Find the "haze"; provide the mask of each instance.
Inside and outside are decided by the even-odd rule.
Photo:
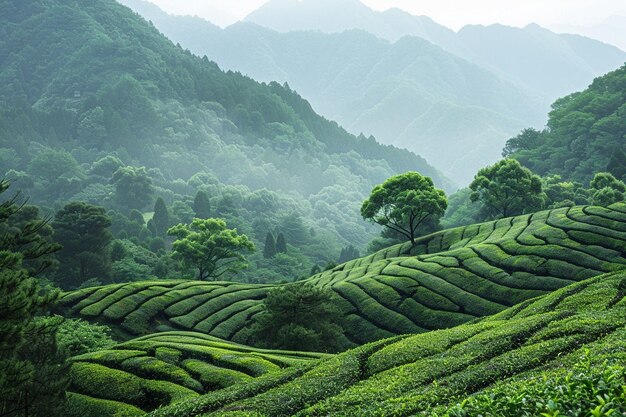
[[[529,23],[537,23],[547,27],[568,25],[583,26],[593,26],[612,16],[626,16],[626,2],[619,0],[528,0],[523,2],[516,0],[477,0],[470,2],[459,0],[363,0],[363,3],[376,10],[384,10],[394,7],[400,8],[415,15],[427,15],[442,24],[456,30],[467,24],[485,24],[499,23],[514,26],[523,26]],[[212,0],[208,2],[193,0],[150,0],[169,13],[183,15],[197,15],[222,26],[231,24],[241,19],[265,3],[265,0]]]

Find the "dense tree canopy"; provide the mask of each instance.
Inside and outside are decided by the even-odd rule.
[[[37,237],[37,230],[43,230],[44,219],[34,218],[28,223],[19,222],[18,216],[22,208],[19,196],[5,198],[9,183],[0,181],[0,196],[3,201],[0,205],[0,414],[6,415],[15,414],[45,416],[57,415],[57,407],[63,403],[65,387],[59,375],[43,375],[59,364],[44,353],[48,352],[56,356],[56,346],[54,340],[54,323],[43,324],[34,320],[37,314],[44,314],[58,296],[56,292],[44,292],[29,270],[23,264],[25,257],[33,261],[40,256],[45,257],[59,248],[48,244],[43,237]],[[17,236],[20,240],[25,237],[30,243],[22,247],[14,241]],[[39,400],[45,395],[49,397],[43,403]],[[46,377],[54,376],[52,380],[46,383]],[[52,363],[42,363],[50,359]],[[41,409],[48,411],[41,414]]]
[[[546,130],[541,132],[531,129],[526,129],[519,135],[508,141],[503,152],[504,156],[514,158],[539,175],[558,174],[565,180],[571,180],[586,183],[598,172],[608,171],[623,181],[626,173],[626,159],[624,155],[626,148],[626,119],[624,115],[626,111],[626,64],[617,70],[595,79],[588,89],[557,100],[552,106]]]
[[[208,219],[194,219],[190,225],[180,224],[169,229],[167,234],[177,238],[172,245],[172,257],[177,260],[187,268],[194,268],[198,271],[196,275],[198,280],[216,280],[226,274],[235,272],[246,267],[244,254],[253,252],[255,248],[253,244],[246,235],[240,235],[236,229],[228,229],[224,220],[212,218]]]
[[[541,179],[514,159],[504,159],[491,166],[479,170],[470,186],[472,191],[471,198],[472,202],[480,202],[482,206],[482,219],[492,219],[512,216],[540,209],[544,201],[544,195],[542,191]]]
[[[65,288],[76,288],[89,279],[96,279],[103,283],[110,280],[110,270],[109,245],[112,239],[112,235],[109,229],[111,221],[104,208],[85,203],[75,202],[67,205],[56,213],[55,218],[52,225],[55,231],[54,236],[55,241],[61,244],[63,248],[57,255],[59,261],[63,264],[63,268],[56,274],[58,284]]]
[[[336,296],[331,290],[319,288],[309,284],[283,286],[270,291],[264,303],[264,311],[255,318],[255,324],[253,328],[254,336],[263,345],[270,348],[277,348],[291,350],[334,352],[340,350],[343,345],[342,315],[337,307]]]
[[[428,219],[438,219],[444,214],[447,207],[447,201],[444,191],[435,188],[431,179],[413,171],[390,178],[373,189],[369,198],[363,202],[361,213],[364,218],[389,228],[402,235],[414,243],[419,227]]]

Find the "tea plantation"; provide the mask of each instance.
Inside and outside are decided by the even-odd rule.
[[[322,354],[264,350],[251,348],[220,340],[210,336],[187,332],[166,332],[140,338],[117,346],[113,349],[86,354],[73,358],[70,371],[72,382],[71,391],[69,395],[71,414],[79,416],[127,416],[142,415],[160,406],[180,401],[256,379],[267,374],[275,374],[291,367],[301,367],[329,355]]]
[[[601,274],[626,269],[626,204],[618,203],[608,208],[581,206],[552,210],[439,232],[419,239],[415,246],[409,243],[392,247],[364,258],[352,261],[310,278],[308,282],[334,290],[340,297],[341,308],[346,318],[346,336],[355,346],[401,334],[417,333],[453,327],[488,315],[492,315],[530,299]],[[249,341],[247,330],[252,318],[262,310],[262,302],[273,285],[257,285],[226,282],[171,281],[131,283],[84,289],[66,294],[61,302],[64,313],[106,323],[130,337],[160,331],[193,331],[244,344]]]
[[[511,417],[550,416],[620,416],[626,414],[626,271],[595,277],[523,303],[477,322],[411,336],[399,336],[365,345],[338,355],[306,364],[309,354],[266,352],[215,341],[210,337],[181,333],[167,333],[126,343],[111,351],[100,352],[76,358],[73,369],[73,415],[130,416],[164,405],[148,414],[153,417],[232,416],[439,416],[453,417],[474,416]],[[200,396],[203,389],[211,392]]]

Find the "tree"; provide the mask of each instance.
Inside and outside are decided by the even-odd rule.
[[[207,192],[203,190],[199,190],[196,194],[193,204],[193,209],[197,218],[204,219],[210,218],[210,212],[211,210],[209,197]]]
[[[156,228],[157,236],[161,237],[165,237],[168,230],[170,226],[170,218],[167,207],[164,201],[161,197],[158,197],[155,203],[153,219],[155,228]]]
[[[255,316],[255,322],[252,327],[252,334],[265,348],[306,351],[336,352],[345,347],[342,328],[343,316],[337,306],[337,297],[332,290],[319,288],[307,283],[297,283],[274,289],[269,292],[264,302],[264,309],[259,315]]]
[[[227,229],[226,224],[222,219],[194,219],[190,225],[180,224],[168,229],[168,235],[174,236],[178,239],[172,244],[172,257],[180,262],[187,268],[194,268],[198,270],[197,280],[217,279],[228,273],[234,273],[247,267],[243,254],[254,252],[254,245],[247,236],[238,234],[237,229]]]
[[[35,218],[25,224],[16,220],[24,206],[17,193],[14,197],[4,200],[0,205],[0,412],[3,416],[18,413],[53,416],[64,400],[65,383],[57,360],[52,368],[36,362],[48,357],[44,351],[56,351],[56,346],[51,341],[49,335],[54,333],[55,327],[47,323],[43,325],[35,320],[36,316],[46,312],[58,297],[58,292],[44,292],[29,270],[23,264],[24,259],[36,260],[38,256],[47,257],[59,247],[49,243],[43,238],[36,237],[37,231],[45,229],[46,219]],[[15,236],[25,238],[32,243],[25,246],[16,245]],[[0,181],[0,195],[8,190],[9,184],[5,181]],[[44,414],[31,411],[42,408],[44,398],[48,413]],[[45,374],[54,376],[48,385],[40,377]],[[30,245],[36,241],[35,247]]]
[[[529,149],[533,149],[540,145],[541,141],[541,134],[543,133],[532,128],[525,129],[517,136],[508,140],[502,152],[502,156],[505,158],[509,157],[512,154],[521,150]]]
[[[269,231],[266,236],[263,254],[264,258],[268,259],[274,257],[277,253],[275,240],[273,234]]]
[[[152,181],[144,167],[139,167],[125,166],[119,168],[113,175],[110,182],[115,185],[116,189],[115,199],[118,204],[129,209],[141,209],[150,203],[154,191]]]
[[[283,233],[282,232],[278,234],[276,241],[275,250],[276,248],[276,253],[287,253],[287,245],[285,237]]]
[[[67,205],[56,213],[53,224],[55,240],[63,246],[62,250],[58,252],[57,257],[63,266],[63,270],[57,274],[57,281],[65,288],[72,288],[80,286],[86,280],[96,278],[103,282],[108,281],[110,273],[110,263],[108,247],[112,239],[109,229],[111,221],[104,208],[95,206],[85,203],[74,202]]]
[[[338,261],[339,264],[341,264],[360,257],[360,255],[359,250],[354,247],[353,245],[349,245],[348,247],[342,248]]]
[[[542,185],[540,177],[534,174],[528,169],[522,166],[518,161],[511,159],[503,159],[495,164],[479,170],[470,186],[472,193],[470,197],[472,202],[482,202],[482,219],[490,219],[508,217],[540,209],[544,201],[545,196],[542,190]]]
[[[625,183],[617,179],[612,174],[605,172],[601,173],[597,173],[590,182],[590,186],[592,194],[592,204],[602,206],[607,206],[625,199],[626,187]]]
[[[404,236],[414,244],[418,229],[428,218],[437,220],[443,216],[447,207],[447,201],[444,191],[435,188],[431,178],[423,176],[415,172],[409,172],[389,178],[382,184],[375,187],[372,191],[369,198],[364,201],[360,211],[363,218],[386,227]]]

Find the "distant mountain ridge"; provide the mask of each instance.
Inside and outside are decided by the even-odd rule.
[[[378,22],[373,18],[403,20],[403,24],[374,25],[375,28],[389,27],[406,32],[410,27],[418,37],[405,37],[392,43],[360,29],[328,34],[323,30],[280,33],[249,23],[238,23],[223,30],[199,18],[167,15],[152,4],[139,0],[121,1],[151,21],[169,38],[200,55],[206,55],[223,67],[246,74],[257,80],[286,82],[310,101],[315,109],[355,133],[372,134],[384,142],[407,148],[421,155],[460,184],[468,183],[478,169],[499,158],[504,142],[526,126],[543,127],[550,104],[558,97],[583,88],[596,76],[620,64],[618,59],[606,58],[605,46],[596,51],[597,42],[574,36],[559,36],[539,27],[519,29],[500,26],[486,27],[467,27],[458,34],[424,17],[416,17],[397,9],[381,13],[375,12],[355,0],[333,3],[338,19],[324,20],[326,31],[339,31],[343,25],[359,27],[359,22]],[[312,2],[271,1],[258,12],[283,5],[293,8],[315,8]],[[481,48],[482,34],[486,35],[493,47]],[[296,20],[284,16],[276,21],[295,25]],[[309,25],[314,23],[316,14],[312,12]],[[608,47],[611,57],[615,48]],[[342,22],[341,15],[351,20]]]

